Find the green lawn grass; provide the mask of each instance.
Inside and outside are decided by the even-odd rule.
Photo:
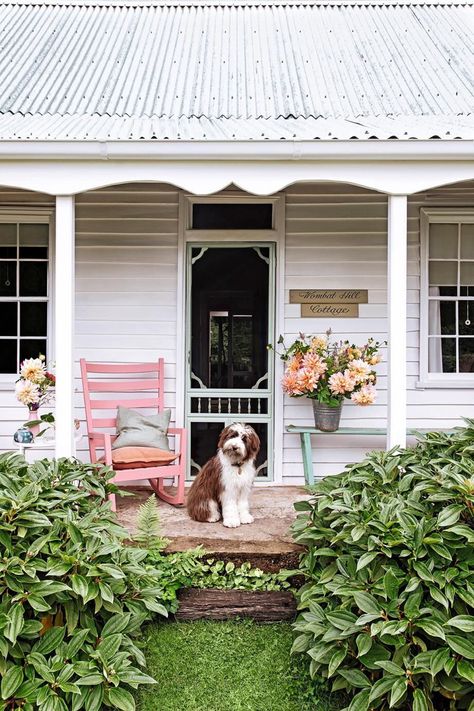
[[[137,694],[137,710],[144,711],[338,711],[347,704],[329,696],[326,686],[310,681],[305,662],[299,654],[295,659],[290,657],[293,634],[290,625],[281,623],[260,625],[247,621],[223,622],[197,621],[199,622],[160,624],[148,627],[142,641],[147,657],[148,673],[158,681],[155,686],[143,687]]]

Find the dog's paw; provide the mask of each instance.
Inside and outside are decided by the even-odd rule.
[[[239,527],[241,522],[239,518],[237,517],[228,517],[223,520],[223,524],[225,527],[234,528]]]
[[[249,513],[245,513],[240,515],[240,520],[241,524],[250,524],[254,522],[254,517]]]
[[[219,507],[215,501],[211,500],[209,502],[209,515],[207,519],[208,523],[214,523],[219,521],[221,517],[221,513]]]

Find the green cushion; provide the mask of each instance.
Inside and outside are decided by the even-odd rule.
[[[112,445],[113,449],[132,446],[143,447],[152,447],[170,451],[167,435],[166,437],[171,415],[171,410],[167,409],[156,415],[150,416],[146,416],[136,411],[118,405],[116,425],[118,435]]]

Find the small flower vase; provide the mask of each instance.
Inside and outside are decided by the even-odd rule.
[[[342,402],[334,407],[330,406],[325,403],[322,403],[315,399],[312,400],[315,424],[315,428],[323,432],[333,432],[337,431],[339,427],[342,408]]]
[[[28,415],[28,421],[35,421],[39,419],[39,411],[37,410],[29,410]],[[41,425],[38,424],[34,425],[29,427],[29,428],[33,436],[34,437],[35,437],[39,434],[40,430],[40,426]]]

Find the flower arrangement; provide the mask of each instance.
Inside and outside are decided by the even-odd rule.
[[[358,347],[348,341],[330,342],[330,329],[325,335],[309,336],[300,333],[298,338],[286,349],[281,335],[278,343],[283,345],[284,351],[278,355],[286,362],[285,374],[282,382],[283,390],[292,397],[307,397],[331,407],[339,407],[345,398],[358,405],[366,406],[374,403],[376,398],[376,374],[373,368],[381,359],[378,353],[382,344],[370,338],[365,345]]]
[[[53,392],[56,380],[54,374],[46,370],[45,356],[41,354],[36,358],[25,359],[21,364],[20,369],[20,376],[16,383],[15,390],[17,400],[28,407],[28,411],[36,411],[43,405],[51,402],[54,393]]]

